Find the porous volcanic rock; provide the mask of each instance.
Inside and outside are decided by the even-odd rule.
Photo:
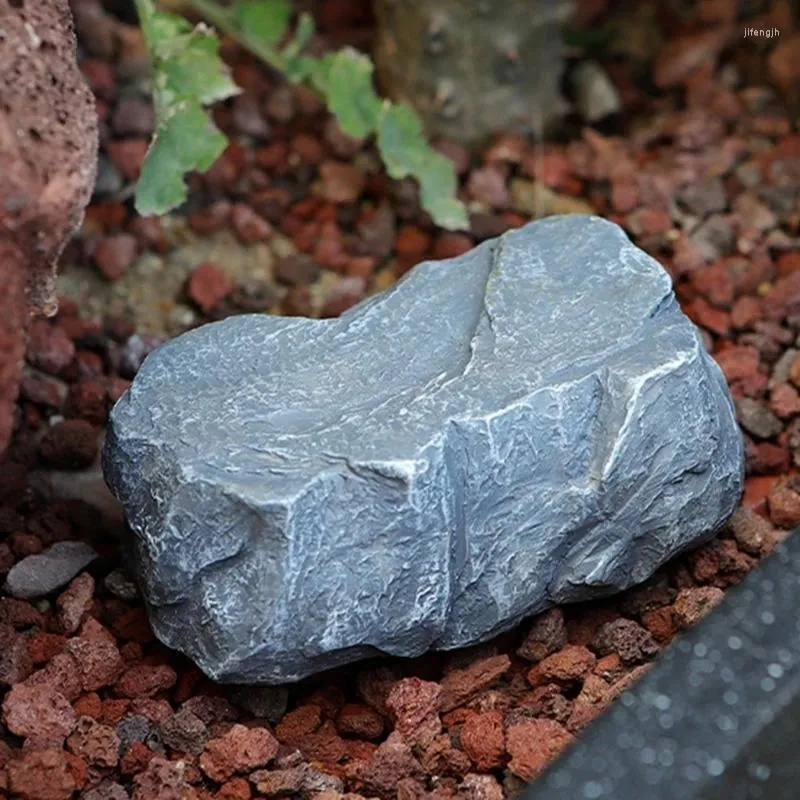
[[[16,398],[24,348],[24,333],[30,312],[55,314],[56,302],[54,292],[56,263],[70,234],[80,224],[94,184],[98,135],[94,99],[80,74],[75,60],[76,46],[68,0],[36,0],[27,3],[0,0],[0,193],[0,403],[0,456],[8,443],[12,426],[12,408]]]
[[[280,683],[379,652],[411,657],[429,649],[452,649],[487,639],[551,605],[620,591],[647,578],[665,560],[708,537],[726,521],[739,499],[744,479],[743,443],[723,376],[675,300],[668,274],[613,224],[596,217],[575,215],[543,219],[490,241],[455,259],[420,264],[393,286],[332,320],[246,315],[208,324],[154,350],[112,412],[102,461],[107,482],[125,508],[135,541],[136,566],[154,630],[166,644],[186,653],[211,677],[226,681]]]

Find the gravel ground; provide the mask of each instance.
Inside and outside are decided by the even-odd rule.
[[[207,176],[193,178],[188,207],[162,220],[135,218],[131,193],[151,128],[142,40],[135,28],[87,0],[76,3],[83,70],[97,96],[103,142],[98,186],[83,229],[64,255],[59,316],[32,324],[13,444],[0,468],[0,572],[11,575],[0,597],[1,684],[0,795],[29,800],[318,798],[469,798],[476,800],[510,799],[648,666],[679,630],[692,626],[800,521],[800,143],[797,116],[800,41],[782,1],[748,24],[780,27],[777,41],[749,41],[719,33],[734,2],[701,2],[682,28],[659,18],[660,30],[671,31],[644,72],[634,53],[605,64],[627,109],[614,128],[582,129],[540,148],[507,134],[472,156],[448,141],[438,144],[455,161],[472,214],[469,234],[438,231],[420,209],[414,184],[387,180],[372,146],[344,137],[311,95],[286,86],[230,44],[224,50],[245,93],[217,110],[218,122],[236,141]],[[220,687],[154,640],[135,587],[122,569],[121,520],[99,477],[97,455],[107,412],[160,339],[205,321],[247,311],[333,317],[425,259],[453,256],[538,214],[587,209],[618,222],[668,269],[685,312],[695,321],[728,380],[747,443],[747,486],[741,507],[719,537],[661,569],[648,583],[607,601],[555,609],[480,647],[447,654],[366,662],[282,688]],[[363,40],[368,22],[353,3],[320,3],[321,22],[335,41]]]

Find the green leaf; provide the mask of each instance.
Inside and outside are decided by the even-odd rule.
[[[423,166],[430,151],[424,136],[421,118],[406,104],[391,104],[386,100],[379,120],[377,134],[377,142],[382,157],[390,176],[396,179],[401,179],[419,171]]]
[[[159,125],[147,154],[136,189],[135,209],[142,215],[161,214],[182,204],[186,199],[187,193],[183,178],[185,173],[193,170],[206,171],[228,146],[225,136],[216,128],[202,108],[196,104],[186,103],[174,109],[172,115]]]
[[[285,73],[286,79],[294,83],[301,83],[309,79],[312,79],[319,66],[319,60],[309,56],[299,55],[294,58],[286,62]]]
[[[416,176],[420,182],[422,207],[429,213],[437,225],[452,230],[463,230],[469,227],[468,215],[464,204],[456,198],[457,180],[452,162],[445,156],[437,152],[431,151],[424,168]]]
[[[346,48],[333,54],[327,67],[326,96],[328,107],[335,116],[343,132],[358,139],[376,130],[382,109],[381,101],[375,93],[372,80],[373,65],[369,57],[351,48]]]
[[[153,95],[156,119],[155,134],[145,159],[136,191],[136,207],[140,214],[164,213],[182,203],[187,195],[182,177],[187,171],[208,169],[225,148],[227,141],[204,111],[204,106],[237,93],[238,89],[218,55],[219,41],[203,24],[193,29],[183,18],[156,10],[151,0],[136,0],[146,44],[151,55],[153,79]]]
[[[443,155],[431,149],[424,136],[422,123],[418,115],[409,107],[403,104],[392,105],[386,101],[379,121],[377,141],[382,158],[390,176],[399,179],[411,176],[419,182],[421,203],[437,225],[450,229],[463,229],[469,227],[466,207],[456,198],[457,180],[452,162]]]
[[[235,19],[239,29],[248,42],[258,46],[273,47],[279,43],[287,31],[292,12],[292,5],[284,0],[249,0],[245,2],[237,2],[233,10]]]

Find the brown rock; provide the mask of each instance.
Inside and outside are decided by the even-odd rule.
[[[472,773],[465,776],[458,788],[458,796],[464,800],[503,800],[503,789],[494,776],[490,775],[481,775]]]
[[[354,703],[347,703],[341,709],[336,718],[336,727],[341,734],[373,739],[379,738],[382,734],[384,729],[383,717],[366,704]]]
[[[758,373],[760,355],[756,347],[749,346],[735,346],[713,355],[728,382],[749,378]]]
[[[190,272],[186,289],[188,296],[200,307],[203,312],[207,313],[223,299],[234,290],[234,282],[224,271],[211,262],[205,262]]]
[[[83,469],[91,465],[97,456],[99,445],[99,431],[86,421],[78,419],[69,419],[58,423],[48,430],[39,443],[39,456],[43,463],[56,469],[73,470]]]
[[[59,692],[70,702],[77,698],[82,690],[77,662],[69,653],[63,652],[57,654],[42,668],[32,674],[26,681],[27,686],[48,686]]]
[[[305,704],[284,715],[275,728],[275,734],[279,741],[287,743],[292,743],[305,736],[318,730],[322,722],[321,708],[315,704]]]
[[[734,513],[729,523],[737,545],[745,552],[753,556],[760,555],[771,538],[774,528],[764,517],[745,506],[740,506]]]
[[[307,770],[307,765],[273,770],[258,770],[250,774],[250,780],[260,794],[268,798],[275,798],[293,796],[300,793],[302,789]]]
[[[138,254],[138,241],[134,235],[122,232],[106,237],[97,245],[94,254],[94,261],[100,272],[110,281],[119,280],[134,261]]]
[[[438,684],[413,677],[401,679],[391,690],[386,700],[386,704],[395,726],[395,731],[412,744],[428,741],[441,731],[441,722],[438,714],[440,697],[442,690]]]
[[[359,168],[347,163],[334,161],[326,161],[320,166],[319,171],[321,180],[320,191],[321,196],[333,203],[354,203],[360,195],[364,185],[364,176]]]
[[[10,687],[25,680],[33,672],[33,663],[25,636],[21,635],[8,623],[0,623],[0,687]]]
[[[252,771],[267,764],[278,754],[279,742],[266,728],[249,728],[236,723],[224,736],[209,741],[206,748],[199,761],[200,767],[207,776],[213,780],[220,781],[226,780],[236,773]]]
[[[123,662],[116,644],[95,639],[75,638],[69,639],[64,649],[75,661],[81,686],[84,691],[95,691],[106,686],[112,685],[117,679],[123,668]]]
[[[132,800],[196,800],[196,794],[193,788],[187,783],[185,774],[186,768],[184,762],[170,762],[159,756],[155,756],[150,758],[144,770],[137,774],[133,780],[134,788]]]
[[[3,721],[12,733],[44,745],[59,744],[69,735],[76,723],[76,714],[65,696],[51,686],[18,684],[9,691],[3,703]]]
[[[243,203],[237,203],[232,206],[230,214],[231,223],[238,238],[245,244],[253,244],[257,242],[267,242],[272,236],[272,227],[268,221],[263,218],[248,205]]]
[[[687,588],[680,591],[673,606],[673,615],[681,628],[687,628],[693,626],[703,617],[718,603],[723,599],[724,593],[721,589],[710,586],[705,587]]]
[[[9,791],[13,797],[19,800],[69,800],[79,786],[80,770],[73,756],[59,749],[24,750],[19,758],[12,760],[7,767]]]
[[[557,608],[553,608],[535,618],[525,639],[517,650],[517,655],[529,661],[535,662],[540,661],[563,647],[567,642],[567,632],[563,612]]]
[[[356,677],[357,690],[363,700],[380,714],[388,716],[389,712],[386,706],[386,698],[400,676],[395,670],[386,666],[360,670]]]
[[[774,524],[787,529],[795,527],[800,521],[800,494],[787,487],[780,487],[770,492],[767,497],[767,502],[770,518]]]
[[[159,727],[162,741],[175,752],[195,755],[199,755],[204,749],[209,737],[207,728],[205,723],[189,709],[183,708],[175,714],[164,720]]]
[[[57,622],[61,631],[66,634],[76,633],[84,618],[91,608],[95,586],[95,581],[89,573],[84,572],[79,575],[71,582],[69,586],[56,600],[57,614]]]
[[[459,738],[462,747],[478,769],[483,772],[487,772],[501,766],[505,750],[505,736],[503,728],[503,715],[501,711],[489,711],[481,714],[475,714],[467,720],[461,729]]]
[[[367,792],[386,797],[391,797],[401,779],[410,777],[419,779],[424,777],[424,771],[422,766],[412,753],[411,748],[398,733],[393,733],[376,750],[371,761],[360,770],[359,778],[363,783]]]
[[[103,724],[88,716],[82,716],[78,720],[74,730],[67,739],[66,746],[69,751],[82,758],[88,763],[97,767],[116,767],[118,760],[119,740],[114,728]]]
[[[655,640],[660,644],[664,644],[670,641],[673,637],[676,631],[676,627],[673,618],[672,608],[668,605],[645,612],[641,617],[642,624],[646,630],[650,632]]]
[[[167,665],[161,664],[157,665],[141,664],[127,669],[114,686],[118,696],[128,698],[151,697],[174,686],[177,679],[176,671]]]
[[[58,375],[71,363],[75,355],[75,346],[62,327],[52,324],[46,320],[38,319],[32,322],[28,331],[28,339],[26,351],[26,360],[31,364],[47,373]]]
[[[572,742],[574,738],[564,726],[552,720],[544,719],[532,719],[509,726],[507,733],[507,750],[511,758],[509,765],[511,772],[526,781],[530,781],[542,772],[545,767],[567,746]]]
[[[598,631],[592,643],[594,648],[599,654],[604,655],[613,652],[617,653],[625,664],[634,664],[648,659],[655,655],[660,649],[649,632],[636,622],[626,619],[618,619],[602,626]]]
[[[580,679],[594,668],[596,661],[595,655],[587,648],[581,645],[566,645],[563,649],[549,656],[539,664],[539,674],[544,678],[561,682],[568,682]]]
[[[17,392],[24,346],[23,335],[30,311],[52,314],[57,306],[54,289],[56,263],[70,235],[79,225],[94,184],[97,143],[97,122],[94,101],[77,67],[75,57],[75,39],[67,0],[55,0],[49,3],[32,4],[4,3],[0,11],[0,27],[5,32],[0,53],[0,74],[14,78],[3,81],[0,91],[0,173],[3,177],[0,193],[0,278],[0,454],[4,451],[11,432],[11,411]],[[31,47],[31,30],[35,31],[38,47]]]
[[[499,655],[478,660],[466,668],[455,670],[445,675],[441,682],[441,690],[439,706],[440,712],[445,713],[462,704],[483,689],[487,688],[506,673],[512,664],[507,655]]]

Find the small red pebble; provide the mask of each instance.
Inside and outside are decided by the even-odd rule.
[[[759,371],[759,352],[754,346],[736,346],[729,348],[723,352],[717,353],[714,357],[728,382],[739,380],[754,376]]]
[[[72,704],[76,714],[80,717],[86,716],[101,721],[103,713],[103,705],[98,694],[94,692],[79,696]]]
[[[245,244],[252,244],[258,242],[267,242],[272,236],[272,226],[248,205],[243,203],[235,203],[231,210],[231,224],[238,238]]]
[[[6,696],[2,708],[3,722],[12,733],[45,745],[60,743],[74,728],[77,718],[74,710],[65,696],[51,686],[16,684]]]
[[[129,139],[109,141],[106,145],[106,152],[111,160],[125,179],[131,181],[138,180],[149,144],[147,138],[129,138]]]
[[[540,674],[545,678],[561,682],[577,681],[594,668],[596,661],[595,655],[587,648],[581,645],[567,645],[559,651],[547,657],[538,665]]]
[[[120,678],[115,685],[115,691],[118,696],[130,698],[147,697],[152,697],[162,691],[166,691],[175,685],[177,678],[176,670],[165,664],[156,665],[140,664],[128,669]]]
[[[574,737],[557,721],[546,719],[532,719],[509,726],[507,733],[507,742],[506,749],[511,757],[509,771],[526,781],[530,781],[535,777],[565,748],[573,741]]]
[[[223,299],[233,291],[235,285],[232,279],[221,269],[212,262],[204,262],[192,271],[187,281],[186,291],[189,296],[206,314]]]
[[[58,469],[69,470],[83,469],[91,465],[94,461],[97,455],[99,447],[99,430],[84,420],[70,419],[56,424],[46,432],[39,444],[39,457],[45,465]]]
[[[120,279],[136,258],[138,253],[138,242],[135,236],[129,233],[117,233],[102,240],[97,246],[94,252],[94,261],[99,270],[108,280],[113,281]]]
[[[236,723],[225,736],[209,741],[199,763],[202,770],[211,779],[220,782],[227,780],[236,773],[248,772],[266,765],[278,754],[279,742],[266,728],[249,728]]]
[[[503,715],[501,711],[494,710],[474,715],[467,720],[461,729],[460,736],[460,744],[480,772],[488,772],[501,766],[505,750],[505,737],[503,725]]]
[[[7,764],[8,788],[11,796],[20,800],[69,800],[83,783],[85,776],[85,765],[76,757],[60,749],[36,749],[23,751]]]
[[[76,577],[65,591],[56,600],[57,612],[57,621],[61,631],[66,634],[74,634],[78,629],[85,616],[91,608],[95,586],[94,578],[88,573],[84,572]]]
[[[457,257],[472,249],[474,243],[471,237],[466,234],[454,232],[444,232],[439,235],[436,240],[433,248],[432,257],[435,259],[445,259]]]
[[[787,487],[779,487],[770,492],[766,499],[770,517],[773,523],[784,528],[792,528],[800,523],[800,494]]]
[[[79,381],[71,385],[68,394],[64,411],[66,417],[83,419],[93,425],[104,426],[106,422],[108,409],[106,388],[101,380],[88,379]]]
[[[406,224],[400,228],[395,239],[394,248],[396,254],[400,256],[411,257],[420,257],[425,254],[431,244],[432,239],[430,235],[422,229],[416,225]]]
[[[72,361],[75,355],[75,348],[73,343],[62,328],[43,319],[34,319],[28,329],[28,340],[26,350],[26,359],[29,363],[45,372],[55,375],[60,374]]]

